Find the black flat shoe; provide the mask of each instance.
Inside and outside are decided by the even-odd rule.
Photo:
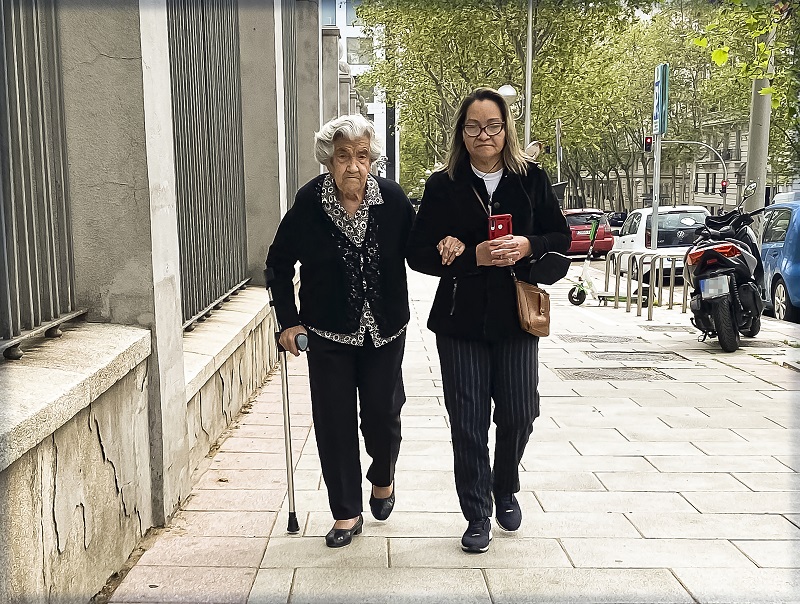
[[[326,544],[328,547],[335,548],[343,547],[348,545],[352,542],[352,537],[361,533],[363,528],[363,516],[359,515],[358,520],[352,528],[348,529],[340,529],[332,528],[327,534],[325,538]]]
[[[393,488],[392,494],[386,498],[378,498],[371,494],[369,501],[371,512],[375,519],[381,521],[386,520],[392,512],[395,502],[395,493]]]

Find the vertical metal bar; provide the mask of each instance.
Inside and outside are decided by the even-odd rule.
[[[38,272],[40,287],[40,313],[41,321],[54,320],[60,313],[55,304],[57,266],[55,257],[52,200],[50,181],[50,165],[46,141],[47,107],[43,93],[41,47],[42,41],[39,29],[39,0],[29,0],[30,13],[29,46],[33,54],[31,80],[35,102],[35,109],[32,113],[33,128],[32,145],[34,151],[32,158],[35,169],[36,196],[34,200],[39,209],[36,224],[37,246],[40,250]]]
[[[16,222],[14,202],[15,192],[15,174],[10,145],[12,129],[11,120],[12,96],[9,84],[7,45],[9,41],[7,17],[10,7],[8,0],[0,0],[0,87],[2,94],[0,108],[0,232],[3,248],[0,252],[0,339],[9,339],[18,333],[19,318],[18,293],[18,266],[16,233],[15,226]]]
[[[244,163],[243,140],[242,111],[240,39],[238,12],[238,0],[232,0],[232,8],[234,21],[233,28],[234,84],[236,116],[235,128],[236,140],[235,156],[236,160],[236,179],[238,190],[238,203],[237,208],[238,214],[236,224],[238,235],[237,241],[236,256],[238,264],[237,282],[244,280],[247,272],[246,241],[246,214],[245,210],[246,194],[244,179]]]
[[[10,141],[17,141],[12,147],[12,171],[17,171],[18,176],[15,193],[15,226],[19,254],[18,273],[18,295],[17,302],[19,314],[19,323],[16,330],[29,329],[33,326],[35,313],[33,302],[34,279],[30,267],[35,265],[35,249],[32,256],[30,236],[27,225],[30,221],[30,200],[32,193],[30,186],[31,182],[27,151],[28,135],[27,121],[24,117],[29,114],[24,74],[26,67],[24,48],[20,40],[21,23],[20,8],[16,4],[18,0],[12,0],[9,13],[11,46],[11,63],[13,70],[11,81],[12,87],[11,102],[12,125]]]
[[[50,133],[52,144],[52,152],[55,205],[57,220],[58,259],[61,272],[59,280],[60,296],[60,308],[62,312],[70,312],[76,308],[74,283],[75,275],[70,208],[68,195],[66,161],[66,150],[61,73],[60,69],[59,42],[55,2],[45,2],[49,36],[47,51],[49,83],[50,89],[49,100],[51,111]]]

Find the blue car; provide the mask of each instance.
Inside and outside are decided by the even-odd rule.
[[[776,319],[800,322],[800,200],[771,205],[765,210],[761,252],[761,257],[764,265],[767,306],[773,308]]]

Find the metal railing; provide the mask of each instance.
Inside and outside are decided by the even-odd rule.
[[[51,338],[60,335],[59,324],[85,313],[75,308],[74,266],[69,204],[66,182],[66,148],[64,140],[62,89],[54,2],[38,0],[0,0],[0,239],[0,348],[6,358],[20,358],[22,353],[19,347],[24,340],[43,333]]]
[[[644,251],[612,250],[606,255],[605,276],[605,290],[610,295],[603,297],[609,301],[613,299],[615,308],[619,308],[620,302],[624,300],[626,312],[631,312],[634,297],[637,307],[637,316],[641,316],[643,306],[648,307],[648,320],[652,320],[655,303],[665,306],[664,287],[665,270],[669,270],[669,292],[666,302],[667,308],[672,309],[675,303],[676,262],[684,260],[684,254],[665,251]],[[684,266],[680,271],[684,282],[681,311],[686,314],[688,307],[688,287],[686,283],[686,274]],[[620,294],[623,262],[626,267],[625,275],[626,280],[624,297]],[[637,278],[648,272],[647,283]],[[639,284],[636,294],[633,293],[633,280]],[[614,284],[613,294],[609,288],[612,273]]]
[[[167,0],[172,90],[174,134],[181,270],[181,284],[184,327],[189,331],[196,321],[204,319],[229,296],[247,284],[246,244],[238,14],[237,0]]]

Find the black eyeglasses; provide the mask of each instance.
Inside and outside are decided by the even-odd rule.
[[[472,137],[478,137],[483,130],[489,137],[495,136],[501,132],[504,128],[504,124],[499,122],[495,123],[491,123],[482,127],[477,124],[470,123],[463,126],[463,130],[466,135]]]

